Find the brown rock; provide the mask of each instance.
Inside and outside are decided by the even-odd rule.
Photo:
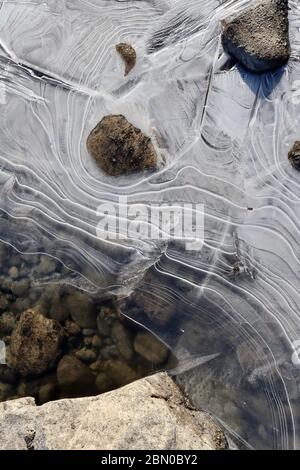
[[[10,384],[0,383],[0,401],[3,401],[8,399],[9,397],[13,392],[13,386]]]
[[[148,332],[139,332],[136,336],[134,343],[134,347],[135,351],[145,359],[150,362],[154,364],[160,364],[164,362],[167,358],[169,354],[169,349],[153,335]]]
[[[289,150],[288,157],[290,162],[295,169],[300,170],[300,141],[296,141],[294,144],[294,145],[290,151]]]
[[[21,396],[32,396],[38,399],[40,391],[43,387],[50,384],[56,388],[57,384],[56,375],[54,371],[50,373],[37,378],[29,379],[27,377],[21,381],[18,382],[17,393]]]
[[[97,357],[96,353],[92,350],[87,348],[83,348],[75,352],[76,357],[81,360],[81,361],[86,363],[90,363],[94,362],[97,358]]]
[[[136,64],[136,53],[134,49],[131,45],[125,43],[121,43],[117,45],[116,44],[116,49],[122,58],[125,64],[125,71],[124,75],[127,76],[128,74]]]
[[[9,301],[5,295],[0,294],[0,312],[1,310],[5,310],[7,309],[9,305]]]
[[[10,368],[9,368],[7,364],[0,364],[0,382],[8,383],[11,384],[15,384],[17,381],[17,376],[15,372]]]
[[[9,276],[13,279],[17,279],[19,276],[19,271],[17,267],[16,266],[12,266],[8,271]]]
[[[133,302],[136,307],[138,312],[141,312],[149,318],[154,324],[159,326],[164,327],[170,322],[174,314],[174,305],[170,302],[168,302],[161,298],[155,297],[157,296],[150,295],[142,290],[137,290],[130,296],[129,300]]]
[[[108,377],[107,375],[103,373],[99,373],[97,376],[95,383],[97,389],[100,393],[104,393],[113,389],[114,388],[112,382]]]
[[[224,22],[224,30],[222,36],[222,41],[225,51],[236,58],[239,62],[252,71],[257,72],[265,72],[276,68],[283,65],[288,61],[290,54],[289,32],[288,11],[288,0],[265,0],[257,2],[253,7],[245,10],[240,16],[230,22]]]
[[[130,333],[122,323],[118,321],[117,321],[113,323],[112,332],[112,337],[120,353],[125,359],[129,361],[132,357],[133,353],[133,350],[131,342],[131,337]]]
[[[108,115],[103,118],[91,132],[87,140],[87,147],[88,151],[102,170],[109,175],[114,176],[150,169],[156,168],[157,162],[157,156],[150,138],[144,135],[141,130],[135,127],[122,115]]]
[[[65,324],[65,328],[68,334],[74,336],[79,335],[81,332],[81,328],[75,322],[68,320],[66,320]]]
[[[78,388],[83,388],[91,386],[94,382],[95,378],[88,366],[87,366],[75,357],[70,355],[65,355],[60,361],[57,368],[57,377],[58,383],[61,387],[65,388],[69,388],[73,387]]]
[[[136,380],[137,380],[138,376],[136,372],[127,364],[124,361],[111,359],[105,362],[103,366],[103,371],[113,383],[115,387],[120,387],[125,385]]]
[[[10,348],[11,354],[11,367],[23,376],[36,376],[45,372],[53,367],[56,363],[59,357],[61,350],[61,346],[64,335],[63,330],[57,321],[46,318],[38,311],[33,309],[29,309],[22,313],[18,324],[12,335]]]
[[[94,335],[92,338],[92,347],[97,348],[95,349],[99,349],[102,345],[102,340],[99,335]]]
[[[78,325],[82,328],[96,328],[96,312],[94,304],[92,300],[84,293],[79,291],[75,291],[66,297],[66,304],[71,316],[72,320]]]
[[[45,403],[49,401],[54,399],[56,395],[56,385],[53,383],[48,383],[43,385],[42,385],[40,389],[39,388],[38,398],[38,402],[40,405]]]
[[[1,314],[0,315],[0,336],[2,336],[4,334],[11,334],[15,326],[15,317],[12,312],[5,312]]]

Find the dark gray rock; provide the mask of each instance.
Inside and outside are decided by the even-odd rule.
[[[239,16],[230,22],[223,21],[224,29],[222,36],[222,43],[225,50],[247,68],[255,72],[265,72],[274,69],[283,65],[288,61],[290,54],[289,32],[288,9],[288,0],[264,0],[256,3],[253,7],[246,10]]]

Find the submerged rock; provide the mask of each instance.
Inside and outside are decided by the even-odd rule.
[[[290,151],[289,150],[288,157],[290,162],[295,169],[300,170],[300,141],[296,141],[294,144],[294,145]]]
[[[18,324],[12,335],[10,348],[11,356],[11,364],[12,368],[23,376],[36,376],[41,374],[54,367],[59,357],[61,350],[61,346],[64,335],[63,330],[59,323],[54,320],[46,318],[38,311],[33,309],[27,309],[21,316]]]
[[[288,61],[290,54],[289,32],[288,9],[288,0],[263,0],[246,10],[239,16],[230,22],[224,22],[224,30],[222,36],[222,41],[225,51],[236,58],[239,62],[252,71],[257,72],[265,72],[276,68],[283,65]]]
[[[7,309],[9,305],[9,301],[5,295],[1,294],[0,295],[0,312],[1,310],[5,310]]]
[[[107,374],[108,378],[111,380],[115,387],[120,387],[125,385],[136,380],[137,380],[138,376],[135,370],[130,367],[126,362],[117,359],[115,360],[111,359],[106,362],[103,367],[103,371]]]
[[[0,384],[0,401],[3,401],[8,398],[8,397],[11,393],[12,389],[13,391],[13,386],[11,384],[1,383]]]
[[[76,357],[82,361],[83,362],[87,363],[91,363],[95,361],[97,357],[96,353],[92,350],[87,348],[83,348],[75,352]]]
[[[121,43],[117,45],[116,44],[116,49],[122,58],[125,64],[125,71],[124,75],[127,76],[128,74],[136,64],[136,53],[134,49],[131,45],[125,43]]]
[[[17,381],[17,376],[15,372],[10,368],[9,368],[7,364],[0,364],[0,382],[8,383],[11,384],[15,384]]]
[[[8,271],[9,276],[13,279],[17,279],[19,276],[19,270],[16,266],[12,266]]]
[[[120,353],[126,360],[130,360],[131,359],[133,354],[133,350],[131,342],[131,337],[130,333],[122,323],[118,321],[117,321],[113,324],[112,331],[112,336],[117,347]]]
[[[95,385],[97,389],[100,393],[104,393],[114,388],[113,384],[111,380],[107,375],[102,372],[98,374],[96,378]]]
[[[142,312],[142,315],[144,315],[154,324],[163,327],[167,326],[171,320],[174,314],[174,306],[172,303],[144,292],[143,290],[136,290],[129,298],[130,302],[133,302],[137,311],[138,312]]]
[[[75,322],[68,320],[66,320],[65,325],[65,329],[68,334],[72,336],[76,336],[80,334],[81,333],[81,329],[79,325],[78,326]]]
[[[95,328],[97,323],[96,322],[96,312],[95,307],[93,301],[86,296],[83,292],[75,291],[66,298],[66,304],[71,316],[72,320],[78,325],[82,328]]]
[[[55,398],[56,394],[56,387],[55,383],[46,383],[40,387],[38,395],[38,402],[40,405],[45,403]]]
[[[142,131],[131,124],[127,120],[123,115],[108,115],[103,118],[91,132],[87,140],[87,148],[90,154],[103,171],[109,175],[114,176],[155,168],[157,164],[157,156],[153,145],[150,138],[144,135]]]
[[[58,384],[63,388],[83,388],[91,386],[94,382],[95,378],[88,366],[75,357],[70,355],[65,355],[60,361],[57,368],[57,376]]]
[[[150,362],[154,364],[160,364],[164,362],[167,358],[169,354],[169,351],[167,347],[155,337],[151,334],[147,332],[139,332],[136,337],[134,343],[134,347],[135,351],[145,359]]]
[[[49,256],[43,255],[41,255],[40,259],[40,263],[35,267],[34,272],[40,276],[45,275],[47,276],[52,274],[56,269],[57,265],[57,263],[55,259]]]
[[[0,337],[4,334],[11,334],[15,326],[15,318],[12,312],[5,312],[1,314],[0,315]]]

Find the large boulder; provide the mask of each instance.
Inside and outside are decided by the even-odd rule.
[[[120,389],[97,396],[88,398],[67,399],[51,402],[36,408],[33,398],[18,399],[0,404],[0,449],[73,450],[136,450],[140,449],[153,450],[183,450],[225,449],[227,445],[223,432],[206,413],[194,409],[168,375],[163,372],[138,381]]]
[[[64,336],[63,330],[59,323],[52,319],[45,318],[38,310],[33,309],[29,309],[21,314],[18,324],[11,337],[10,352],[10,366],[22,376],[37,376],[45,372],[54,367],[61,353],[61,347]]]
[[[276,68],[283,65],[288,61],[290,54],[289,32],[288,9],[288,0],[265,0],[257,2],[253,7],[246,10],[236,18],[230,22],[224,21],[224,30],[222,36],[222,41],[225,51],[237,59],[239,62],[252,71],[257,72],[265,72]]]
[[[114,176],[155,168],[157,164],[157,156],[150,138],[144,135],[142,131],[131,124],[127,120],[123,115],[108,115],[103,118],[91,132],[87,140],[87,147],[88,151],[102,170],[109,175]]]

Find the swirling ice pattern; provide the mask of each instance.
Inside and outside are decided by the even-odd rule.
[[[220,21],[251,4],[251,0],[150,0],[146,1],[82,0],[2,0],[0,4],[0,192],[0,238],[24,253],[44,252],[59,259],[66,267],[64,280],[96,293],[128,295],[150,268],[137,290],[173,309],[171,323],[165,325],[132,308],[130,301],[122,305],[125,313],[151,329],[171,346],[181,361],[174,372],[194,403],[207,409],[225,426],[235,442],[250,448],[300,448],[299,368],[293,347],[300,337],[299,300],[300,175],[287,163],[287,152],[294,141],[300,138],[299,108],[300,68],[298,59],[300,48],[300,8],[297,1],[290,1],[290,29],[292,57],[287,68],[258,77],[233,64],[223,53],[220,43]],[[131,204],[199,202],[205,204],[205,244],[200,252],[188,252],[176,243],[162,244],[147,240],[106,241],[96,237],[97,207],[102,203],[116,201],[119,195],[127,195]],[[110,113],[120,113],[150,136],[166,163],[157,174],[115,178],[102,175],[86,152],[85,143],[88,133],[103,116]],[[123,63],[115,52],[115,44],[128,41],[137,51],[137,64],[127,78],[123,76]],[[237,262],[240,266],[239,275],[233,269]]]

